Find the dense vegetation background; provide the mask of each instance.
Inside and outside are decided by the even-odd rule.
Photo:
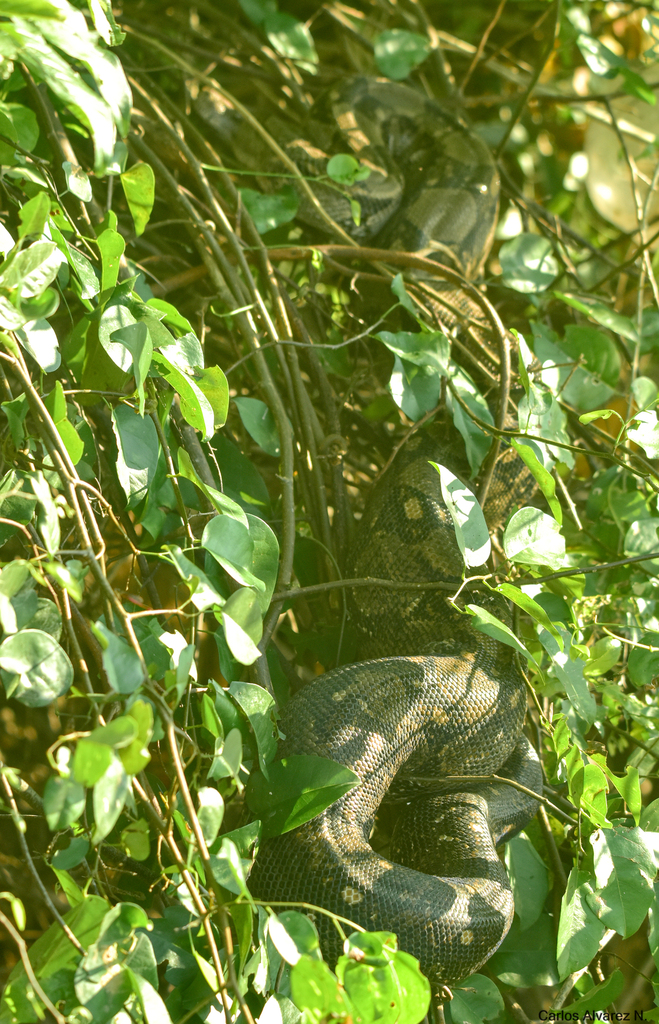
[[[421,1021],[428,1005],[428,985],[386,936],[353,935],[335,975],[322,963],[313,926],[296,908],[265,908],[244,885],[258,837],[288,830],[331,803],[353,783],[340,766],[276,764],[276,711],[304,681],[352,658],[341,571],[353,520],[374,477],[417,422],[448,414],[463,436],[475,478],[498,432],[490,411],[500,383],[490,364],[438,332],[406,257],[373,264],[329,223],[314,229],[295,219],[302,183],[294,166],[242,167],[203,116],[203,96],[249,118],[263,152],[277,152],[263,125],[275,113],[294,123],[337,77],[361,71],[409,82],[467,118],[501,161],[502,195],[496,239],[484,269],[485,295],[518,341],[512,399],[520,420],[506,433],[538,482],[537,509],[522,509],[495,541],[496,573],[488,578],[516,607],[516,633],[483,618],[476,625],[516,647],[529,684],[529,734],[544,760],[547,799],[534,823],[505,848],[516,901],[516,922],[499,952],[434,1014],[455,1021],[528,1022],[542,1011],[654,1013],[658,948],[655,874],[659,855],[657,574],[659,570],[656,224],[656,45],[659,23],[653,4],[503,0],[499,4],[372,0],[355,3],[254,0],[163,5],[142,0],[113,13],[106,0],[1,0],[0,13],[0,150],[2,198],[0,285],[0,672],[4,689],[0,710],[0,921],[3,982],[0,1022],[225,1022]],[[332,187],[346,188],[358,165],[321,171]]]

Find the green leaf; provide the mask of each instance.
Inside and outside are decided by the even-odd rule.
[[[577,44],[590,69],[597,75],[608,76],[611,71],[618,73],[620,69],[626,66],[626,60],[616,54],[596,38],[581,32],[577,38]]]
[[[402,359],[417,366],[422,366],[435,371],[441,376],[448,377],[450,357],[450,343],[444,332],[400,332],[394,333],[383,331],[375,335],[391,351]]]
[[[154,729],[153,707],[146,700],[134,700],[125,714],[136,723],[136,734],[132,742],[119,750],[119,756],[125,769],[128,774],[134,775],[143,770],[149,762],[151,758],[148,748]]]
[[[0,142],[0,159],[3,165],[9,166],[16,163],[17,157],[15,146],[11,143],[17,142],[17,133],[9,114],[5,110],[0,110],[0,130],[10,142]],[[6,245],[7,249],[12,248],[7,241]]]
[[[207,730],[217,739],[223,739],[224,732],[221,720],[214,706],[211,696],[207,693],[203,693],[201,697],[200,710],[202,723]]]
[[[374,54],[377,67],[382,74],[395,81],[399,81],[408,77],[412,70],[424,62],[430,51],[430,43],[426,37],[403,29],[396,29],[379,33],[374,42]]]
[[[292,998],[298,1008],[305,1011],[309,1016],[311,1021],[318,1022],[331,1019],[333,1014],[342,1020],[352,1010],[347,996],[340,987],[337,979],[324,962],[305,956],[291,969],[290,981]]]
[[[318,934],[316,927],[306,915],[296,911],[285,911],[278,915],[272,914],[268,920],[268,933],[275,947],[284,960],[293,966],[297,963],[302,956],[307,955],[317,960],[322,960]]]
[[[542,912],[549,889],[547,868],[528,837],[522,833],[510,839],[505,848],[505,861],[514,895],[515,911],[519,918],[521,930],[526,930],[536,923]]]
[[[179,395],[181,411],[187,423],[201,432],[203,441],[209,440],[215,432],[215,414],[211,404],[193,378],[180,370],[161,352],[153,352],[153,362],[158,368],[162,377],[166,380]]]
[[[629,95],[637,98],[647,103],[651,106],[656,105],[656,97],[651,87],[647,84],[642,76],[628,67],[624,67],[619,70],[623,80],[623,91]]]
[[[452,518],[457,542],[466,566],[471,567],[482,566],[490,556],[491,546],[488,527],[477,499],[471,490],[449,470],[445,467],[436,463],[431,463],[440,475],[442,496]]]
[[[418,962],[411,955],[397,950],[395,934],[388,932],[361,932],[350,935],[344,947],[346,955],[340,957],[336,967],[336,975],[343,986],[354,1008],[356,1019],[366,1019],[370,1016],[384,1024],[417,1024],[424,1019],[430,1003],[430,983],[420,972]]]
[[[204,483],[197,473],[188,454],[185,449],[180,448],[177,454],[179,474],[194,483],[208,499],[218,512],[226,514],[236,519],[249,529],[249,523],[245,513],[240,505],[223,493]]]
[[[64,254],[80,283],[81,289],[81,299],[86,300],[96,297],[100,290],[100,281],[95,268],[88,258],[67,242],[57,228],[52,218],[49,222],[50,231],[59,248]]]
[[[93,196],[90,179],[80,166],[72,164],[70,161],[63,161],[62,166],[65,175],[67,186],[70,192],[82,201],[86,203],[90,202]]]
[[[654,649],[650,650],[634,647],[630,650],[627,666],[630,679],[635,686],[650,686],[659,674],[659,633],[647,632],[640,638],[643,644]]]
[[[509,241],[503,243],[499,252],[499,258],[502,269],[502,278],[505,285],[519,292],[527,294],[540,294],[548,289],[561,271],[554,255],[550,241],[540,235],[521,233]]]
[[[532,434],[563,443],[571,443],[566,429],[567,417],[548,388],[557,389],[556,378],[558,372],[559,386],[563,392],[570,376],[584,375],[580,380],[585,384],[574,398],[581,400],[584,394],[588,396],[586,407],[590,409],[607,400],[612,390],[600,383],[599,389],[589,382],[586,388],[584,371],[571,365],[569,359],[565,353],[543,335],[540,325],[534,325],[536,357],[544,364],[548,364],[545,382],[545,370],[540,384],[529,382],[528,393],[519,400],[518,411],[520,429]],[[528,443],[539,452],[539,458],[549,472],[557,460],[571,466],[574,460],[571,452],[563,448],[554,450],[550,444],[533,440]],[[603,388],[606,396],[600,401],[600,393]]]
[[[220,614],[227,643],[232,654],[241,664],[250,665],[262,655],[257,646],[262,636],[262,620],[258,598],[254,591],[247,588],[240,588],[229,597],[224,605]]]
[[[511,647],[526,658],[530,662],[535,664],[535,660],[523,643],[519,640],[508,626],[486,609],[474,604],[466,604],[465,609],[472,618],[472,624],[475,629]]]
[[[116,693],[125,694],[132,694],[144,681],[144,671],[137,653],[127,642],[108,629],[101,620],[91,626],[103,649],[103,665],[110,684]]]
[[[201,787],[197,794],[199,806],[197,815],[207,847],[211,845],[217,836],[224,816],[224,803],[221,795],[218,790],[212,787]]]
[[[285,833],[313,818],[361,782],[358,776],[348,768],[328,759],[312,755],[292,755],[268,766],[268,779],[259,772],[252,772],[246,788],[246,799],[251,810],[261,819],[263,838]]]
[[[82,457],[84,449],[84,443],[68,418],[67,405],[61,382],[58,380],[50,394],[44,397],[44,404],[50,413],[56,428],[65,446],[73,464],[76,465]]]
[[[98,325],[98,337],[103,348],[110,358],[123,372],[128,373],[132,371],[133,361],[133,351],[123,339],[123,332],[125,328],[135,326],[137,322],[135,316],[125,301],[109,302],[102,311]]]
[[[638,444],[649,458],[654,459],[659,458],[659,423],[656,412],[649,410],[637,413],[631,423],[627,428],[627,435],[628,439]]]
[[[23,18],[51,18],[57,20],[62,20],[65,16],[63,11],[59,6],[49,3],[48,0],[2,0],[2,12],[4,17],[17,16]]]
[[[536,622],[546,629],[558,643],[560,650],[563,650],[563,637],[552,621],[543,607],[521,589],[512,584],[504,583],[497,586],[495,590],[511,601],[530,616]]]
[[[130,981],[133,991],[137,997],[143,1013],[145,1024],[171,1024],[171,1019],[166,1006],[154,986],[139,973],[127,967],[125,971]]]
[[[221,470],[224,492],[237,503],[253,512],[270,508],[270,498],[262,476],[253,463],[243,455],[234,444],[218,433],[213,439],[212,446]]]
[[[474,974],[463,982],[453,990],[453,999],[451,1003],[451,1012],[454,1020],[461,1021],[465,1024],[480,1024],[487,1020],[499,1019],[505,1013],[502,996],[497,987],[490,979],[478,974]]]
[[[644,410],[655,404],[659,395],[659,389],[656,383],[648,377],[640,376],[631,381],[631,388],[634,398],[639,410]]]
[[[610,828],[611,824],[606,817],[607,811],[607,786],[606,777],[600,766],[592,762],[584,765],[575,756],[574,766],[569,765],[570,757],[565,760],[568,765],[568,787],[570,798],[575,805],[583,810],[594,825],[605,828]]]
[[[19,212],[20,224],[18,234],[20,239],[32,236],[40,237],[50,213],[50,198],[47,192],[38,192],[33,198],[23,204]]]
[[[280,457],[280,446],[279,437],[273,415],[267,405],[260,400],[246,397],[238,397],[234,400],[244,427],[252,438],[266,453],[274,457]]]
[[[10,470],[2,479],[0,483],[0,516],[21,523],[26,523],[31,520],[37,501],[36,497],[29,489],[29,477],[25,474]],[[3,407],[7,413],[7,403],[3,403]],[[26,410],[27,412],[27,404],[23,403]]]
[[[135,738],[137,733],[137,726],[135,720],[127,716],[119,716],[106,725],[95,728],[91,733],[89,739],[94,742],[104,744],[116,750],[129,746]]]
[[[91,0],[89,6],[95,28],[101,36],[107,45],[112,47],[120,45],[124,40],[126,35],[116,24],[112,10],[110,0]]]
[[[639,768],[629,764],[626,766],[625,775],[621,777],[615,775],[606,764],[605,758],[601,755],[593,753],[593,759],[599,763],[608,779],[623,799],[629,812],[632,816],[636,825],[640,826],[642,807],[642,796],[640,786]]]
[[[56,333],[46,319],[40,317],[36,319],[30,319],[21,327],[16,329],[16,335],[22,346],[35,360],[44,372],[50,373],[60,368],[61,357]],[[51,315],[55,310],[49,312],[44,315]]]
[[[118,449],[116,469],[120,484],[126,496],[128,508],[133,508],[146,496],[155,478],[160,448],[156,429],[150,417],[143,417],[123,403],[112,410],[112,423]]]
[[[554,623],[555,630],[550,633],[541,627],[538,631],[539,639],[552,660],[552,670],[560,681],[576,713],[585,721],[591,724],[598,720],[599,714],[595,699],[589,691],[588,684],[584,676],[584,662],[577,657],[572,645],[572,638],[570,632],[557,623]],[[563,640],[554,638],[557,630]]]
[[[492,438],[477,425],[459,403],[449,393],[449,406],[455,426],[463,438],[472,477],[477,474],[492,444]],[[461,370],[452,370],[453,387],[470,411],[483,421],[493,424],[492,416],[485,400],[467,374]]]
[[[40,296],[54,280],[64,259],[63,255],[54,242],[40,241],[32,244],[8,259],[0,268],[0,287],[10,292],[16,290],[23,300]]]
[[[216,606],[221,607],[224,603],[224,599],[215,589],[206,575],[184,556],[181,548],[175,545],[165,545],[165,551],[173,564],[190,589],[190,598],[193,604],[200,612]]]
[[[122,903],[113,908],[105,917],[97,941],[88,948],[75,973],[75,992],[78,1002],[86,1007],[94,1018],[107,1024],[122,1010],[133,991],[129,969],[154,984],[158,983],[157,969],[153,949],[147,935],[142,932],[134,934],[136,928],[143,928],[149,923],[145,913],[134,904]]]
[[[259,764],[262,770],[276,755],[278,731],[273,718],[274,700],[264,688],[254,684],[236,681],[231,683],[229,690],[230,697],[246,716],[252,733],[256,741]],[[226,691],[219,691],[216,700],[216,707],[222,716],[226,732],[227,721],[223,711],[218,708],[219,696],[226,697]],[[240,717],[237,722],[240,726]]]
[[[644,841],[644,832],[640,829],[615,826],[609,830],[599,830],[590,837],[594,858],[594,869],[598,889],[596,901],[589,900],[589,905],[607,928],[613,928],[624,938],[631,936],[639,929],[653,901],[653,882],[656,871],[655,859],[652,851]]]
[[[216,737],[212,764],[208,771],[208,780],[218,780],[223,778],[232,777],[238,786],[242,786],[239,776],[239,771],[242,763],[243,749],[242,735],[239,728],[231,728],[225,738],[221,736]]]
[[[50,555],[55,555],[59,549],[60,533],[58,510],[56,506],[49,486],[42,471],[40,470],[30,474],[32,488],[37,498],[39,509],[37,523],[46,548]]]
[[[275,10],[271,13],[266,14],[263,23],[263,27],[271,44],[276,51],[283,56],[298,62],[303,69],[309,73],[315,74],[318,58],[312,37],[306,25],[289,14]]]
[[[504,531],[503,544],[505,553],[511,561],[532,566],[547,566],[553,569],[562,568],[565,564],[565,539],[561,536],[559,525],[554,518],[534,508],[526,507],[514,513]]]
[[[607,334],[589,325],[577,324],[568,324],[565,329],[565,335],[561,342],[561,348],[577,361],[581,358],[588,370],[614,389],[618,387],[620,379],[621,365],[620,353],[612,340]]]
[[[227,379],[222,369],[218,366],[210,366],[203,368],[198,367],[195,372],[195,382],[197,387],[206,397],[214,413],[214,429],[218,430],[225,424],[228,412],[229,392]]]
[[[346,992],[354,1008],[358,1020],[370,1014],[384,1024],[391,1024],[398,1019],[399,995],[396,979],[392,970],[390,956],[396,943],[393,933],[376,933],[357,933],[348,939],[346,952],[353,954],[340,957],[336,966],[336,975]],[[355,942],[361,938],[361,943]]]
[[[150,164],[139,162],[120,175],[121,182],[128,206],[135,228],[135,233],[138,237],[142,235],[149,221],[155,200],[155,176]]]
[[[95,846],[110,833],[117,821],[123,809],[130,783],[129,778],[120,760],[113,755],[110,765],[100,780],[96,782],[93,789],[94,827],[92,834],[92,842]]]
[[[53,854],[51,862],[54,867],[61,871],[67,871],[77,866],[83,862],[89,849],[89,842],[85,837],[80,836],[72,838],[68,846],[63,849],[59,849]]]
[[[129,351],[132,361],[132,372],[135,378],[135,385],[139,399],[139,416],[144,417],[146,398],[144,384],[150,369],[153,353],[153,345],[147,325],[144,321],[135,322],[112,332],[112,344],[119,342]]]
[[[164,323],[168,324],[177,331],[185,334],[186,332],[193,333],[193,330],[189,320],[171,304],[162,299],[156,298],[149,298],[147,305],[148,309],[154,311]]]
[[[72,778],[52,776],[47,780],[44,792],[44,811],[49,828],[54,832],[66,828],[79,819],[85,808],[85,794],[83,786]]]
[[[29,151],[33,151],[39,139],[40,132],[36,115],[32,109],[19,103],[2,103],[0,109],[9,117],[15,133],[17,142]]]
[[[97,237],[97,243],[100,251],[102,264],[101,285],[102,294],[111,291],[116,285],[121,261],[125,248],[125,241],[122,235],[111,228],[107,228]]]
[[[264,582],[256,577],[251,570],[254,551],[254,542],[249,529],[231,516],[223,515],[215,517],[208,522],[202,535],[201,546],[209,552],[231,577],[244,586],[251,586],[262,593],[265,588]]]
[[[632,522],[624,537],[623,544],[624,555],[632,557],[646,553],[650,554],[659,551],[659,539],[657,532],[659,525],[659,518],[649,518]],[[659,574],[659,557],[641,562],[637,566],[654,575]]]
[[[416,320],[418,311],[412,299],[406,290],[403,275],[399,273],[394,278],[391,283],[391,290],[398,301]]]
[[[332,180],[341,185],[350,186],[359,181],[366,180],[370,176],[371,172],[370,168],[360,163],[350,154],[336,154],[327,163],[326,173]]]
[[[618,412],[612,409],[606,408],[604,409],[597,409],[579,416],[579,421],[584,424],[587,424],[601,418],[605,420],[615,415],[622,425],[624,421]]]
[[[606,928],[599,920],[589,905],[589,898],[594,895],[593,877],[587,872],[573,869],[570,874],[567,887],[562,899],[557,940],[558,968],[561,979],[589,964],[598,951],[600,942]]]
[[[562,509],[559,502],[555,497],[556,481],[540,460],[533,447],[515,439],[511,439],[511,445],[516,451],[535,479],[548,503],[555,519],[559,526],[562,524]]]
[[[277,582],[279,567],[279,545],[276,536],[269,525],[259,517],[247,512],[246,516],[253,545],[251,571],[256,578],[263,583],[263,590],[257,589],[256,594],[263,616],[267,612]]]
[[[232,892],[247,899],[255,910],[246,882],[246,870],[251,866],[251,861],[241,858],[235,843],[226,836],[222,838],[219,853],[210,855],[211,865],[214,877],[218,883]]]
[[[629,341],[638,343],[638,333],[635,326],[631,320],[606,306],[589,296],[573,296],[565,293],[555,292],[555,296],[567,304],[583,313],[598,323]]]
[[[242,202],[253,221],[257,231],[261,235],[293,220],[296,216],[299,204],[299,199],[297,193],[292,185],[286,185],[276,193],[264,194],[248,188],[239,189]]]
[[[361,223],[361,203],[357,200],[353,198],[349,197],[349,203],[351,211],[351,215],[354,223],[358,228]]]
[[[60,870],[51,865],[52,869],[65,896],[70,907],[75,907],[84,901],[84,895],[82,891],[68,872]]]
[[[611,669],[620,659],[623,650],[621,641],[612,637],[604,636],[589,648],[589,658],[584,667],[584,673],[588,679],[603,675]]]
[[[588,1014],[591,1019],[595,1019],[594,1015],[599,1012],[604,1011],[616,1001],[624,990],[626,982],[622,972],[618,967],[607,979],[591,988],[586,994],[570,1003],[566,1008],[566,1013],[572,1013],[578,1015],[570,1019],[586,1020]]]
[[[136,821],[132,821],[127,827],[122,830],[121,837],[121,844],[129,856],[138,861],[143,861],[148,859],[150,855],[149,825],[143,818]]]
[[[505,984],[514,987],[530,987],[534,985],[555,985],[558,981],[558,972],[556,962],[556,939],[554,927],[554,918],[543,912],[533,925],[526,931],[521,931],[518,918],[514,919],[512,926],[500,948],[488,962],[488,969]]]
[[[93,787],[99,779],[101,779],[109,767],[113,759],[113,751],[109,745],[101,743],[96,743],[85,737],[78,741],[73,760],[73,773],[75,781],[88,788]]]
[[[24,43],[22,50],[23,61],[38,78],[46,80],[49,86],[89,130],[94,142],[96,173],[103,174],[112,157],[115,134],[111,105],[87,84],[43,37],[45,36],[64,52],[82,59],[98,80],[100,76],[110,90],[110,95],[122,100],[125,89],[117,89],[106,69],[118,69],[119,73],[112,76],[115,80],[125,80],[116,56],[93,45],[79,13],[68,8],[65,23],[43,21],[39,27],[41,31],[30,31],[25,23],[21,27]],[[128,131],[126,122],[122,131]]]
[[[396,403],[411,420],[416,421],[438,404],[440,389],[440,377],[435,371],[425,367],[418,367],[414,364],[402,359],[396,355],[393,369],[389,383],[389,389],[393,398]]]
[[[0,665],[6,692],[28,707],[46,707],[68,691],[73,681],[73,668],[67,655],[57,641],[50,635],[38,629],[23,629],[17,633],[6,637],[0,646]]]

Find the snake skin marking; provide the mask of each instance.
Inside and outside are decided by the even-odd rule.
[[[407,500],[404,505],[405,512],[408,519],[422,519],[424,515],[424,511],[420,502],[415,496]]]
[[[359,889],[355,889],[351,887],[346,887],[341,894],[342,898],[350,905],[354,905],[361,902],[364,898],[364,894]]]

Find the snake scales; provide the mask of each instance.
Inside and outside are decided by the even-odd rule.
[[[418,958],[435,991],[472,973],[495,951],[510,927],[514,908],[509,882],[494,847],[528,823],[538,803],[505,783],[441,784],[445,776],[500,774],[539,793],[542,779],[536,755],[522,734],[526,692],[509,648],[473,630],[441,591],[407,592],[368,589],[353,591],[352,617],[361,640],[361,662],[332,670],[304,687],[282,711],[282,756],[305,752],[333,759],[356,771],[362,783],[307,824],[262,844],[249,883],[254,894],[267,900],[314,903],[372,930],[394,930],[402,948]],[[330,93],[323,153],[349,148],[371,168],[371,177],[348,188],[348,198],[321,184],[317,193],[339,224],[350,227],[350,197],[362,205],[362,225],[352,233],[359,239],[450,260],[468,276],[476,274],[489,250],[496,214],[498,183],[495,166],[484,143],[440,107],[406,87],[358,77]],[[431,457],[464,476],[461,456],[453,438],[438,444],[421,431],[402,450],[367,505],[346,571],[349,576],[371,576],[409,582],[428,580],[461,581],[462,560]],[[405,805],[392,835],[389,860],[368,845],[377,811],[388,792]],[[333,962],[341,952],[335,927],[324,914],[315,917],[326,956]],[[297,138],[290,143],[298,158],[320,159],[317,147]],[[491,522],[506,511],[498,499],[484,509]],[[314,210],[301,208],[304,219],[314,223]],[[502,602],[493,609],[505,620],[507,611]],[[483,595],[471,594],[469,600],[484,603]]]

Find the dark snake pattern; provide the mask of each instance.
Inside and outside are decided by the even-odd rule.
[[[524,827],[537,810],[537,801],[504,783],[445,783],[446,777],[496,774],[540,793],[542,778],[537,756],[522,733],[526,704],[525,687],[509,648],[474,630],[442,591],[406,592],[369,588],[352,590],[351,615],[360,639],[360,662],[333,670],[306,685],[282,710],[280,755],[313,754],[339,761],[357,773],[362,783],[304,826],[262,843],[249,881],[252,892],[263,900],[312,903],[371,930],[395,931],[401,948],[418,958],[436,993],[476,971],[496,950],[510,927],[514,909],[509,880],[494,847]],[[352,187],[366,211],[363,230],[382,243],[452,258],[465,273],[474,274],[487,254],[496,215],[497,172],[485,144],[438,106],[406,87],[359,77],[334,91],[329,101],[343,144],[375,167],[369,179]],[[436,441],[420,430],[404,447],[367,504],[347,568],[347,576],[385,578],[401,582],[444,581],[460,585],[463,564],[432,458],[465,477],[464,457],[453,438]],[[369,844],[377,812],[388,793],[402,806],[386,858]],[[314,915],[326,957],[332,964],[342,952],[334,925],[325,914]],[[493,527],[514,501],[515,489],[504,484],[484,512]],[[505,621],[509,611],[498,598],[472,592],[467,600],[487,605]],[[339,205],[331,213],[348,223]],[[363,193],[370,180],[374,193]]]

